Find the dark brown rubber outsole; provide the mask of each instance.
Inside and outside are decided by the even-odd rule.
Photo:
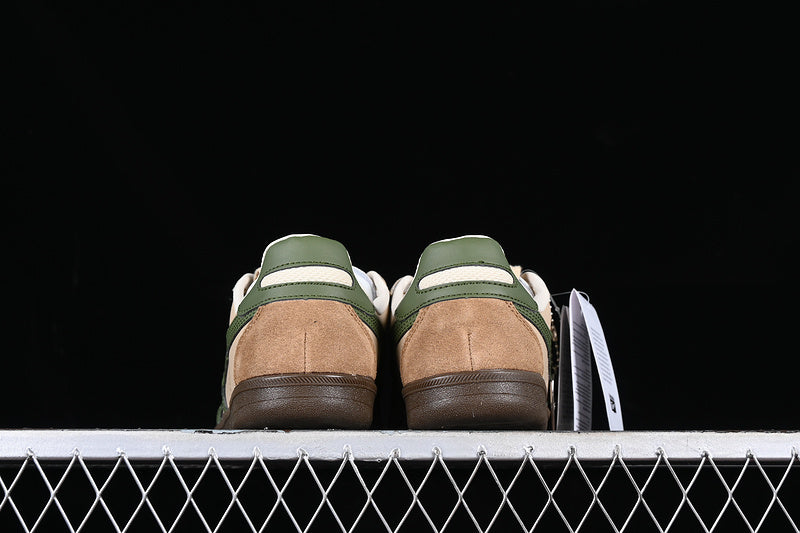
[[[254,377],[243,381],[237,385],[232,394],[230,405],[216,428],[220,429],[368,429],[372,423],[373,407],[377,389],[373,379],[363,376],[328,373],[296,373]]]
[[[407,424],[410,429],[512,429],[543,430],[547,428],[549,413],[546,396],[547,389],[542,376],[534,372],[497,369],[451,373],[418,380],[408,384],[402,390],[406,408]]]

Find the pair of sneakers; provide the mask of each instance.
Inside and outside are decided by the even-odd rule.
[[[401,277],[390,289],[380,274],[355,268],[344,245],[334,240],[311,234],[293,234],[268,244],[258,269],[241,277],[234,287],[229,326],[222,403],[218,414],[217,429],[273,428],[280,429],[320,428],[367,429],[372,423],[381,335],[392,335],[409,429],[546,429],[549,413],[547,397],[552,346],[550,293],[536,272],[510,266],[500,245],[490,237],[470,235],[431,243],[421,255],[414,275]]]

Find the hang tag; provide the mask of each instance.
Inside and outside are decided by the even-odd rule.
[[[556,405],[552,407],[556,413],[555,430],[573,430],[577,429],[575,418],[572,367],[573,369],[570,345],[569,306],[565,304],[559,308],[554,303],[553,307],[556,311],[560,319],[558,341],[559,346],[558,355],[558,373],[556,385]],[[592,387],[590,379],[587,386]],[[588,397],[591,398],[591,390]]]
[[[569,360],[571,364],[572,397],[573,403],[573,429],[579,431],[592,430],[592,369],[590,352],[594,354],[594,359],[601,385],[607,414],[609,429],[613,431],[623,431],[622,410],[614,372],[604,333],[595,309],[581,293],[573,289],[570,295],[569,305],[567,310],[569,333]]]

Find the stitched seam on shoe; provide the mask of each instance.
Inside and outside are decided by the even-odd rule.
[[[336,301],[340,301],[358,308],[365,312],[370,312],[361,308],[358,303],[351,299],[338,296],[322,296],[312,293],[310,294],[295,294],[288,296],[267,297],[261,300],[256,304],[249,307],[243,310],[239,310],[239,315],[244,315],[253,310],[265,304],[280,301],[302,299],[318,299]],[[260,290],[267,290],[271,288],[289,285],[297,285],[301,284],[308,285],[323,285],[340,288],[344,286],[334,284],[314,282],[300,282],[300,283],[276,285],[270,286]]]
[[[512,288],[514,283],[505,283],[486,280],[470,280],[468,281],[458,281],[440,284],[424,289],[419,289],[418,287],[419,283],[417,283],[416,291],[420,294],[434,291],[443,287],[448,287],[466,285],[475,285],[479,284],[486,285],[493,285],[505,288]],[[467,266],[492,266],[490,265],[464,265]],[[427,274],[420,279],[423,279],[431,274]]]
[[[289,262],[282,263],[268,270],[262,272],[261,274],[274,272],[286,268],[290,268],[295,265],[310,265],[308,266],[315,265],[330,266],[338,268],[346,271],[346,269],[339,264],[330,262],[320,261],[295,261]]]
[[[538,313],[538,311],[531,309],[528,303],[519,300],[504,294],[489,293],[482,292],[478,293],[461,293],[456,296],[449,295],[429,300],[411,310],[407,313],[403,315],[397,315],[395,324],[393,328],[396,343],[416,325],[418,317],[414,317],[415,313],[420,313],[433,304],[456,299],[469,298],[494,298],[504,300],[510,303],[519,305],[531,310],[532,313]],[[407,325],[410,319],[413,319],[412,325]]]
[[[502,293],[480,292],[464,292],[453,295],[446,295],[439,297],[433,298],[420,304],[402,315],[397,315],[397,321],[403,321],[421,309],[435,303],[448,300],[466,298],[482,297],[487,298],[495,298],[513,302],[526,307],[530,308],[530,304],[517,298]],[[445,285],[449,287],[460,285],[468,285],[485,284],[488,282],[462,282]],[[433,288],[417,292],[421,292],[434,291],[446,286],[438,286]]]
[[[448,263],[450,264],[440,265],[434,268],[419,274],[420,279],[431,274],[457,267],[464,266],[482,266],[495,267],[510,272],[505,265],[499,263],[466,261],[467,262]]]
[[[366,324],[364,322],[353,307],[348,305],[347,308],[347,312],[359,326],[361,333],[368,345],[373,346],[372,341],[373,336],[377,337],[372,329]],[[373,363],[375,367],[375,374],[377,377],[378,369],[378,355],[372,350],[369,355],[373,358],[370,362],[370,370],[372,370]]]
[[[366,336],[368,341],[371,342],[370,336],[374,334],[371,328],[366,324],[364,322],[352,306],[347,306],[347,312],[360,326],[362,333]]]
[[[350,315],[360,327],[362,334],[369,345],[372,346],[372,337],[374,333],[370,327],[366,324],[364,322],[352,306],[347,306],[347,311]],[[377,358],[376,354],[372,353],[371,354],[375,360],[375,371],[377,375]]]
[[[230,347],[230,346],[237,335],[245,328],[246,328],[255,315],[259,308],[252,308],[248,313],[236,316],[234,320],[230,325],[226,333],[226,339],[227,345],[226,354]],[[234,331],[232,328],[237,321],[241,322]],[[248,319],[247,314],[251,313],[253,314]]]
[[[533,323],[523,316],[513,303],[514,302],[506,302],[507,307],[509,308],[512,314],[522,325],[524,329],[523,331],[527,331],[536,343],[537,347],[539,346],[538,338],[536,339],[537,334],[544,340],[543,336],[538,332],[538,328]],[[545,345],[547,344],[545,340]]]
[[[552,341],[552,336],[548,324],[545,323],[544,319],[538,311],[530,310],[531,314],[542,323],[546,332],[546,335],[539,326],[534,318],[529,318],[518,308],[515,305],[515,310],[518,315],[518,319],[526,321],[534,326],[535,329],[543,339],[549,354],[550,352]]]
[[[408,330],[406,339],[403,346],[400,356],[404,357],[407,351],[409,346],[421,324],[424,320],[427,313],[428,308],[427,307],[420,310],[418,315],[416,319],[410,329]]]
[[[236,335],[241,335],[238,348],[242,346],[241,345],[246,339],[248,332],[256,321],[256,318],[261,314],[261,309],[258,309],[253,316],[242,328]],[[233,362],[233,376],[234,388],[240,383],[237,379],[237,365],[235,359]],[[238,358],[240,361],[241,357]]]
[[[539,354],[544,356],[545,361],[542,362],[543,366],[541,372],[542,376],[548,369],[550,352],[549,352],[548,341],[540,331],[536,325],[526,318],[521,313],[512,302],[506,302],[512,311],[512,313],[518,321],[520,321],[533,338],[537,346],[539,346],[539,340],[535,337],[539,336],[544,343],[545,347],[545,354]],[[533,330],[528,326],[533,325]]]
[[[470,370],[474,372],[475,369],[472,350],[472,344],[471,339],[472,333],[471,331],[467,333],[468,349],[470,361]]]
[[[505,303],[507,307],[511,310],[512,314],[519,322],[525,326],[525,331],[529,331],[532,335],[535,332],[528,326],[531,325],[538,333],[538,328],[531,322],[522,315],[516,307],[513,302],[506,301]]]

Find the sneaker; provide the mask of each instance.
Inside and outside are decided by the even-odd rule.
[[[550,295],[542,279],[532,271],[510,266],[500,245],[490,237],[470,235],[436,242],[428,246],[420,257],[415,275],[402,277],[392,286],[391,321],[397,354],[408,428],[413,429],[546,429],[549,415],[547,396],[552,338]]]
[[[352,266],[348,252],[340,242],[314,235],[296,233],[274,241],[264,251],[260,268],[241,277],[233,289],[233,301],[227,334],[227,353],[223,383],[223,402],[218,412],[216,429],[267,428],[291,429],[304,428],[365,429],[372,424],[378,354],[378,336],[388,316],[389,292],[386,283],[376,272],[365,272]]]

